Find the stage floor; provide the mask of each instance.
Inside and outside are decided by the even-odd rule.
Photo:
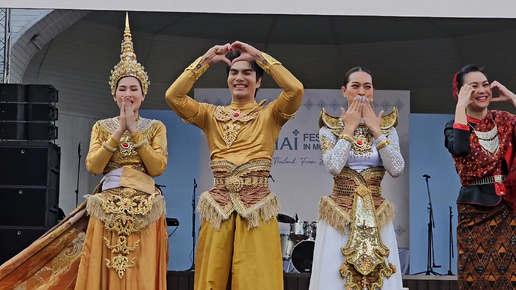
[[[454,290],[458,289],[457,279],[456,276],[444,276],[422,275],[403,275],[403,286],[411,290]],[[194,276],[194,271],[168,271],[167,290],[193,290]],[[306,273],[284,273],[284,290],[308,290],[310,274]]]

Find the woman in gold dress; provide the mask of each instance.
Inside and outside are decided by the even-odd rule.
[[[97,121],[92,130],[89,150],[86,160],[88,172],[104,175],[94,193],[86,197],[86,201],[67,218],[26,249],[0,267],[0,289],[141,289],[166,289],[166,279],[168,259],[168,239],[165,221],[165,202],[160,190],[156,186],[152,177],[162,175],[167,165],[167,147],[166,128],[162,122],[140,117],[138,111],[148,91],[149,81],[143,66],[136,61],[127,17],[120,62],[113,68],[109,83],[114,100],[120,108],[120,116]]]

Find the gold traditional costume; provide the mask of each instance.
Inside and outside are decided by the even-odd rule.
[[[166,279],[168,260],[168,238],[165,220],[165,203],[160,191],[156,187],[152,177],[162,174],[167,164],[167,150],[166,127],[159,121],[137,117],[136,124],[138,131],[132,134],[126,131],[120,140],[114,140],[113,133],[119,126],[119,118],[115,117],[98,121],[93,127],[91,134],[90,148],[86,159],[86,167],[92,174],[104,174],[102,181],[93,194],[86,197],[86,201],[69,216],[26,249],[0,267],[0,289],[136,289],[166,289]],[[110,84],[113,96],[118,82],[121,78],[128,76],[136,77],[141,83],[143,93],[147,92],[149,81],[143,66],[136,61],[127,17],[122,48],[121,61],[115,66],[110,79]]]
[[[278,99],[265,106],[263,102],[234,103],[224,107],[198,102],[187,96],[194,83],[206,70],[209,66],[199,67],[202,58],[197,59],[167,90],[166,99],[171,108],[187,123],[191,123],[203,130],[207,137],[212,161],[210,165],[215,179],[214,187],[200,196],[198,210],[203,218],[197,251],[195,281],[195,289],[201,290],[214,289],[225,289],[230,271],[232,276],[231,289],[283,289],[283,280],[281,249],[278,234],[279,229],[276,217],[279,211],[279,202],[277,196],[268,190],[268,179],[275,142],[281,128],[295,113],[300,106],[303,94],[302,84],[286,69],[278,61],[262,52],[265,62],[256,62],[270,75],[283,90]]]
[[[329,244],[320,245],[316,242],[316,250],[314,256],[314,271],[313,276],[326,275],[325,271],[338,271],[344,280],[332,285],[323,278],[314,277],[310,289],[345,289],[365,289],[369,290],[382,289],[384,277],[389,278],[396,271],[396,267],[389,262],[390,251],[396,251],[385,246],[382,240],[381,230],[386,224],[390,223],[394,215],[394,206],[382,197],[380,184],[387,169],[394,177],[402,173],[404,166],[404,162],[399,150],[399,141],[394,128],[397,124],[398,116],[396,107],[392,113],[383,116],[381,123],[382,134],[376,141],[364,123],[359,124],[352,137],[343,133],[344,126],[340,118],[330,116],[323,109],[319,123],[321,128],[320,133],[321,147],[325,164],[328,169],[334,176],[333,193],[329,196],[323,197],[319,205],[319,219],[323,220],[337,231],[344,237],[348,236],[346,245],[339,245],[341,253],[344,257],[344,261],[339,269],[335,264],[335,269],[328,269],[321,265],[330,262],[320,260],[322,256],[327,256],[322,248]],[[388,287],[401,287],[401,285],[389,285]],[[325,240],[318,233],[318,239]]]

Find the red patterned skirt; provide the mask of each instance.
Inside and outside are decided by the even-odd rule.
[[[458,263],[458,279],[459,289],[473,289],[477,290],[486,289],[500,290],[507,289],[516,289],[516,217],[506,202],[502,201],[499,205],[492,207],[476,205],[457,204],[459,219],[457,233]]]

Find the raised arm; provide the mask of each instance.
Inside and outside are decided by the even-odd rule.
[[[197,59],[189,66],[185,70],[167,90],[165,97],[168,104],[176,114],[188,123],[193,123],[193,119],[198,115],[200,106],[199,103],[187,95],[193,86],[193,85],[208,68],[211,65],[217,62],[223,61],[230,65],[231,64],[225,56],[225,54],[231,50],[229,43],[224,45],[217,45],[211,48],[202,56]]]
[[[342,170],[346,164],[348,159],[351,147],[351,142],[344,138],[337,138],[327,126],[322,126],[319,131],[321,147],[323,155],[323,162],[327,169],[331,174],[335,176],[339,174]]]
[[[153,135],[152,140],[147,140],[140,131],[138,131],[131,135],[137,149],[139,155],[142,160],[149,175],[154,176],[158,176],[162,174],[166,168],[168,155],[167,148],[166,126],[158,120],[154,125]]]
[[[115,139],[112,135],[105,141],[101,141],[105,139],[101,137],[102,132],[100,128],[100,123],[98,122],[93,126],[90,138],[90,144],[88,153],[86,159],[86,164],[87,170],[91,173],[95,175],[103,173],[105,168],[119,144],[119,139]]]
[[[277,110],[276,120],[282,125],[289,119],[293,117],[295,113],[301,105],[304,89],[302,83],[296,78],[278,61],[269,55],[247,44],[237,41],[231,44],[231,49],[240,51],[241,55],[237,58],[233,60],[233,63],[241,60],[254,61],[266,72],[273,78],[279,87],[283,89],[283,91],[273,105]]]
[[[445,126],[444,132],[445,138],[445,146],[452,155],[459,156],[465,156],[470,154],[470,143],[469,141],[471,133],[469,130],[469,126],[464,124],[454,123],[454,121],[449,121]]]
[[[403,157],[400,152],[399,139],[396,129],[391,126],[389,136],[387,137],[383,134],[379,136],[376,140],[376,146],[382,160],[383,165],[388,173],[393,177],[397,177],[403,173],[404,167],[405,165]]]

